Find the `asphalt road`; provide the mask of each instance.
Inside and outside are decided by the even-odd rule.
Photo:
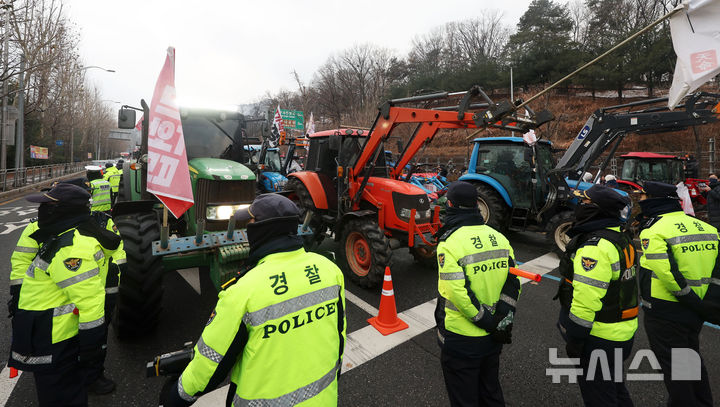
[[[177,272],[170,272],[164,280],[163,317],[157,329],[143,338],[132,341],[119,342],[111,331],[106,374],[117,382],[118,389],[111,395],[90,398],[90,406],[156,406],[163,378],[145,378],[145,363],[157,354],[181,348],[184,342],[197,340],[217,297],[209,278],[204,274],[200,274],[201,295],[197,293]],[[552,301],[557,285],[554,271],[539,283],[529,282],[523,285],[513,332],[513,344],[504,348],[501,360],[501,380],[508,406],[535,406],[540,405],[569,406],[582,405],[578,385],[568,383],[566,378],[560,383],[554,383],[545,370],[553,367],[549,360],[550,349],[559,347],[558,356],[565,357],[564,346],[555,326],[558,310],[558,302]],[[439,361],[439,350],[434,329],[421,330],[414,336],[399,340],[397,346],[387,349],[342,374],[340,381],[340,406],[445,406],[448,402]],[[436,297],[437,274],[414,263],[406,249],[395,251],[392,273],[398,312],[410,315],[413,308],[427,303]],[[35,213],[35,205],[19,199],[0,203],[0,258],[5,259],[0,266],[0,279],[7,281],[10,269],[9,258],[24,225]],[[381,291],[360,288],[347,281],[347,290],[356,298],[347,301],[348,334],[359,342],[370,336],[361,335],[367,326],[368,310],[379,306]],[[38,405],[31,374],[21,374],[18,379],[9,380],[5,369],[0,378],[0,404],[7,399],[7,406],[29,407]],[[529,233],[512,233],[508,236],[514,248],[517,260],[530,265],[539,262],[547,264],[549,248],[541,235]],[[707,366],[716,399],[720,400],[720,330],[706,326],[701,335],[702,353]],[[636,406],[656,406],[665,404],[665,389],[660,381],[637,381],[627,383]],[[8,319],[0,317],[0,351],[5,356],[9,350],[10,324]],[[649,349],[642,324],[636,335],[634,350]],[[4,307],[8,297],[7,283],[0,290],[0,307]],[[646,359],[635,372],[653,373],[650,364]],[[324,243],[321,249],[339,251],[334,243]],[[217,405],[209,399],[202,399],[200,405]],[[346,356],[354,352],[346,348]]]

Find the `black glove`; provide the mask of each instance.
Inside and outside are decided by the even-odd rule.
[[[8,318],[13,318],[14,314],[18,309],[18,304],[21,285],[10,285],[10,299],[7,304],[8,308]]]
[[[183,407],[190,406],[192,403],[186,401],[181,398],[178,392],[177,385],[178,387],[178,379],[177,375],[172,377],[169,377],[163,386],[161,391],[159,400],[160,406],[167,407]]]
[[[566,352],[569,358],[579,358],[583,352],[584,342],[570,337],[569,336],[566,345]]]
[[[511,323],[501,330],[493,330],[490,334],[494,342],[502,344],[511,344],[512,338],[511,331],[512,333],[513,324]]]

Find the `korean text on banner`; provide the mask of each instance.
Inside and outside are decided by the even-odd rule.
[[[148,145],[148,159],[147,190],[156,196],[177,219],[194,204],[180,115],[176,100],[176,92],[174,84],[174,73],[175,49],[169,46],[167,53],[166,60],[155,87],[149,114]]]
[[[668,106],[672,108],[677,105],[684,96],[693,91],[720,73],[720,1],[696,0],[687,0],[682,3],[683,10],[674,14],[670,19],[671,34],[674,48],[677,58],[673,81],[669,94]]]

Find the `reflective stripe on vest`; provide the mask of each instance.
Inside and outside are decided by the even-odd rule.
[[[292,392],[273,399],[260,399],[248,400],[243,398],[235,393],[232,404],[233,407],[264,407],[293,406],[308,400],[316,396],[331,384],[335,379],[340,368],[340,363],[336,363],[336,365],[327,373],[319,379]]]
[[[509,250],[505,249],[497,249],[473,254],[465,256],[458,260],[458,264],[462,267],[472,264],[492,259],[501,258],[507,258],[509,255]]]
[[[53,317],[55,317],[71,313],[76,309],[76,305],[73,303],[69,304],[56,307],[53,310]]]
[[[667,239],[665,239],[667,244],[671,246],[687,243],[703,241],[718,241],[718,236],[714,234],[694,234],[696,235],[679,236]]]
[[[30,253],[37,253],[38,249],[38,247],[32,247],[20,246],[16,246],[15,251],[14,249],[15,252]]]
[[[338,298],[340,285],[334,285],[328,287],[298,296],[276,304],[271,305],[256,311],[246,313],[243,318],[243,321],[250,326],[259,326],[270,320],[278,319],[306,308],[331,300]]]
[[[439,273],[439,278],[442,280],[461,280],[465,279],[465,273],[461,272],[447,273],[441,273],[443,272]]]
[[[29,269],[25,272],[27,276],[33,278],[35,277],[35,269],[38,268],[42,270],[43,271],[47,270],[49,266],[49,264],[40,258],[36,257],[28,268]]]
[[[23,283],[23,279],[21,277],[20,279],[16,279],[10,280],[10,284],[8,285],[12,286],[17,285],[21,285]]]
[[[102,250],[98,250],[94,255],[94,259],[97,261],[98,261],[104,258],[104,254]]]
[[[188,402],[192,403],[197,400],[197,397],[194,397],[185,392],[184,388],[182,384],[182,375],[181,375],[178,380],[177,385],[177,390],[180,397],[182,399]]]
[[[207,345],[204,340],[201,336],[197,344],[198,352],[203,356],[212,361],[216,363],[220,362],[224,356]]]
[[[609,287],[609,282],[605,282],[587,277],[586,276],[578,275],[576,274],[574,277],[574,281],[576,281],[595,287],[599,288],[606,289]]]
[[[11,355],[13,359],[25,364],[29,365],[52,364],[52,355],[38,356],[26,356],[18,353],[14,351],[12,351]]]
[[[55,284],[60,288],[65,288],[69,286],[88,279],[98,275],[99,269],[95,268],[88,271],[77,275],[57,283]]]
[[[80,330],[87,330],[95,328],[103,325],[105,321],[104,316],[100,318],[93,321],[83,322],[84,323],[79,323],[78,328]]]

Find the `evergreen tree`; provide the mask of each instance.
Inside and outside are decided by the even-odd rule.
[[[567,7],[549,0],[533,0],[517,25],[517,32],[510,37],[506,50],[507,55],[514,69],[518,83],[526,86],[541,83],[547,83],[558,79],[571,71],[572,67],[576,64],[577,54],[577,47],[571,38],[574,26]]]

